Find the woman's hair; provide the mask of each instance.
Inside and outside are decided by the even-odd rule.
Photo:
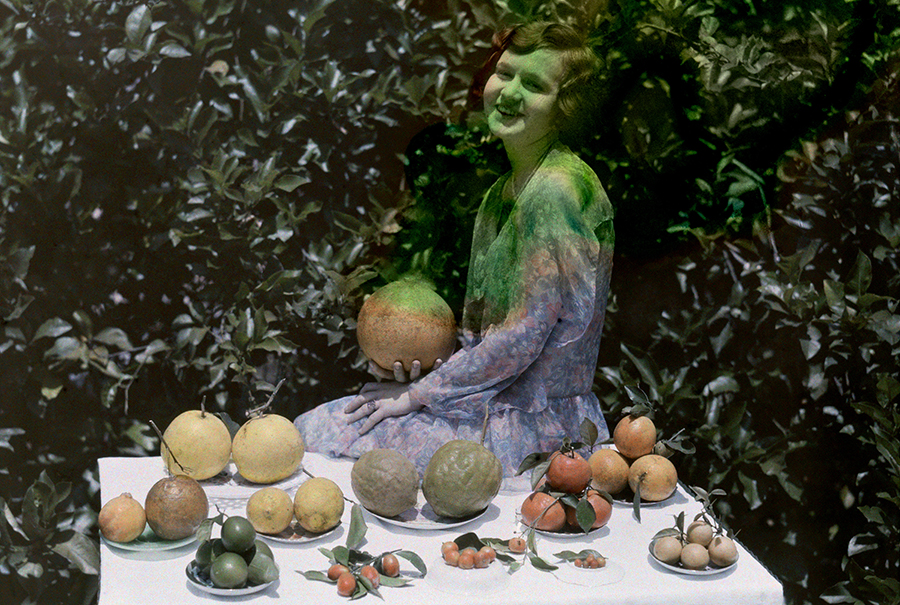
[[[602,62],[579,31],[568,25],[554,22],[534,21],[502,30],[494,35],[490,58],[479,73],[473,87],[473,99],[480,100],[487,80],[493,72],[500,57],[507,50],[519,55],[525,55],[543,49],[558,51],[562,53],[565,66],[565,72],[560,83],[557,100],[561,115],[560,131],[564,138],[580,138],[588,133],[596,114],[602,94],[601,72]]]

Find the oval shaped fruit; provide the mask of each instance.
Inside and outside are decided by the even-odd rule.
[[[268,484],[276,482],[291,476],[300,466],[305,450],[304,442],[298,430],[290,420],[277,414],[265,414],[250,419],[241,426],[234,438],[232,445],[232,457],[239,473],[247,480],[255,483]]]
[[[293,500],[287,492],[277,487],[266,487],[253,493],[248,500],[246,507],[246,516],[257,532],[270,535],[277,534],[288,528],[293,520]]]
[[[612,494],[616,494],[624,490],[628,485],[629,462],[620,452],[611,448],[602,448],[597,450],[589,457],[588,462],[592,472],[592,487]]]
[[[331,565],[327,571],[327,576],[329,580],[333,581],[337,581],[340,576],[345,572],[349,572],[349,568],[341,564],[336,563]]]
[[[546,492],[536,491],[529,495],[523,503],[521,509],[522,522],[526,525],[544,531],[560,531],[566,523],[566,512],[562,503]]]
[[[704,569],[709,563],[710,559],[707,548],[699,544],[689,543],[682,548],[680,559],[683,566],[688,569],[695,570]]]
[[[132,542],[144,532],[146,525],[146,515],[142,505],[126,492],[110,500],[101,508],[98,519],[99,527],[102,535],[108,540],[116,542]]]
[[[462,518],[479,512],[486,508],[498,493],[502,482],[502,466],[496,456],[481,444],[466,440],[453,440],[444,444],[434,453],[425,470],[422,486],[424,497],[437,515],[453,518]]]
[[[672,565],[676,564],[680,559],[683,546],[680,540],[674,536],[665,536],[656,540],[653,545],[653,554],[659,560],[665,563]]]
[[[351,572],[347,571],[342,573],[338,578],[336,583],[337,585],[337,591],[340,596],[350,596],[356,591],[356,578]]]
[[[395,577],[399,576],[400,568],[400,564],[398,559],[394,554],[388,553],[383,555],[380,560],[381,570],[384,575],[390,577]]]
[[[618,422],[613,433],[613,439],[617,450],[625,456],[634,459],[651,453],[656,442],[657,434],[655,425],[649,417],[628,415]]]
[[[238,516],[231,516],[224,521],[221,530],[221,537],[223,544],[227,551],[237,553],[243,553],[255,545],[256,537],[256,532],[249,520],[246,518]]]
[[[380,584],[380,575],[373,565],[365,565],[359,569],[359,575],[365,578],[369,581],[373,588],[378,588]]]
[[[145,510],[148,524],[159,537],[165,540],[178,540],[193,535],[208,516],[209,506],[208,499],[203,489],[197,481],[184,475],[175,475],[158,480],[150,489],[145,500]]]
[[[677,471],[670,460],[662,456],[654,454],[648,454],[639,458],[632,463],[629,472],[629,487],[636,492],[639,484],[641,500],[657,502],[668,498],[675,490],[677,486]]]
[[[508,547],[511,552],[518,554],[524,553],[527,547],[527,543],[523,538],[519,537],[513,537],[508,542]]]
[[[294,513],[301,527],[313,533],[320,533],[328,530],[338,525],[344,510],[344,502],[342,490],[332,480],[322,477],[317,477],[309,479],[299,486],[294,498]]]
[[[231,436],[224,422],[214,414],[199,410],[189,410],[182,413],[170,422],[163,435],[164,443],[160,443],[160,453],[170,473],[175,474],[184,474],[197,480],[203,480],[214,476],[222,471],[230,461],[232,442]]]
[[[720,535],[713,538],[707,548],[710,560],[715,565],[721,567],[726,567],[736,562],[738,558],[738,553],[736,543],[729,537]]]
[[[214,560],[210,568],[210,578],[216,587],[229,589],[243,586],[246,582],[248,577],[248,567],[246,561],[239,555],[235,553],[226,552]]]
[[[709,524],[702,520],[696,520],[689,525],[685,530],[687,541],[691,543],[697,543],[705,546],[709,545],[713,538],[713,529]]]
[[[596,529],[605,526],[611,517],[612,513],[612,504],[602,495],[596,490],[590,489],[585,497],[594,510],[595,519],[590,529]],[[571,526],[576,527],[580,527],[577,521],[577,508],[566,507],[566,522]]]
[[[458,554],[457,561],[457,566],[461,569],[473,569],[475,564],[475,552],[467,550],[464,550]]]
[[[257,553],[248,565],[248,582],[252,584],[261,584],[273,582],[279,578],[279,572],[273,558],[261,553]]]
[[[550,456],[550,460],[546,475],[547,482],[555,490],[561,491],[572,494],[584,492],[592,480],[592,473],[590,465],[581,455],[574,451],[565,453],[557,451]]]
[[[394,517],[416,505],[419,482],[419,475],[413,463],[399,451],[381,448],[365,452],[354,464],[351,470],[351,488],[362,506],[376,514],[386,517]]]
[[[449,306],[426,281],[414,279],[401,279],[381,287],[366,299],[359,312],[357,322],[357,340],[364,354],[380,367],[390,370],[395,361],[400,361],[408,373],[413,360],[420,360],[422,370],[429,370],[437,359],[447,360],[456,347],[457,332],[453,313]]]

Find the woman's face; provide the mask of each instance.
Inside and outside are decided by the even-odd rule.
[[[540,49],[525,55],[514,54],[508,50],[501,55],[494,72],[486,83],[483,95],[489,128],[494,135],[503,140],[505,144],[524,145],[556,137],[558,130],[557,122],[558,112],[557,96],[565,68],[562,52],[548,49]]]

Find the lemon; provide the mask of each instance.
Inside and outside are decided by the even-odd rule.
[[[311,478],[299,486],[294,498],[294,513],[301,526],[308,531],[315,533],[321,533],[337,526],[344,511],[344,504],[343,493],[339,486],[329,479],[320,477]]]
[[[293,519],[293,501],[288,493],[278,487],[267,487],[253,493],[248,500],[246,507],[246,515],[257,532],[265,534],[278,534],[289,527]]]

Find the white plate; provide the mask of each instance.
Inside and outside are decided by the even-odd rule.
[[[341,522],[330,530],[324,532],[318,533],[309,532],[302,528],[298,522],[294,522],[290,527],[278,534],[269,534],[257,533],[257,537],[279,543],[294,544],[301,544],[316,541],[331,535],[340,530]]]
[[[247,499],[256,491],[265,487],[276,487],[288,491],[299,486],[307,477],[304,472],[302,463],[291,476],[277,482],[269,484],[262,484],[249,481],[238,473],[236,466],[232,460],[221,473],[210,478],[199,482],[204,489],[211,501],[218,499]]]
[[[446,564],[442,557],[438,557],[428,567],[428,572],[424,579],[427,584],[438,590],[449,593],[463,595],[475,595],[488,594],[504,590],[510,582],[510,575],[503,564],[496,560],[486,568],[475,568],[466,570],[451,566]]]
[[[173,550],[194,542],[196,538],[195,534],[179,540],[164,540],[152,531],[148,524],[143,533],[133,541],[125,543],[112,541],[100,536],[104,543],[112,547],[130,551],[145,552]]]
[[[200,590],[218,596],[241,596],[256,593],[264,590],[276,581],[255,585],[251,585],[240,588],[229,589],[216,587],[211,584],[207,584],[197,575],[197,567],[193,561],[187,565],[185,571],[188,579],[188,583]],[[276,569],[280,570],[276,563]]]
[[[703,576],[720,574],[730,570],[737,565],[737,561],[726,567],[719,567],[712,565],[707,565],[705,569],[695,570],[688,569],[678,565],[673,565],[660,561],[653,553],[653,547],[655,540],[649,543],[650,558],[657,564],[667,570],[684,575],[694,575]]]
[[[605,525],[600,527],[591,529],[589,532],[585,533],[580,529],[576,528],[570,528],[567,524],[566,528],[560,531],[548,531],[535,528],[534,531],[538,534],[555,538],[565,538],[569,537],[576,538],[590,536],[599,532],[605,528]],[[528,526],[523,523],[523,526],[528,527]]]
[[[445,530],[461,526],[481,518],[490,509],[491,505],[479,512],[464,518],[452,518],[438,516],[427,502],[421,506],[417,505],[394,517],[384,517],[366,509],[367,513],[385,523],[399,527],[416,530]]]

